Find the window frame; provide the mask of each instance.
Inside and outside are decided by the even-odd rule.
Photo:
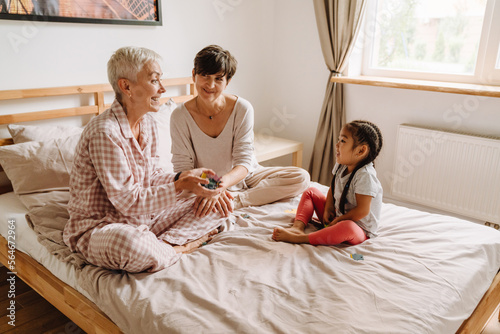
[[[500,83],[500,64],[497,66],[497,61],[500,54],[500,0],[488,0],[488,4],[492,3],[491,13],[489,17],[490,28],[488,34],[488,39],[484,48],[483,70],[481,74],[481,80],[487,83],[489,82]],[[496,16],[497,20],[493,20]]]
[[[371,62],[375,32],[376,18],[376,12],[378,1],[369,1],[366,9],[365,26],[363,32],[363,57],[361,69],[361,74],[365,76],[386,77],[408,79],[440,81],[466,83],[490,85],[500,85],[500,68],[496,68],[496,64],[500,49],[500,0],[487,0],[475,69],[473,74],[456,74],[403,70],[377,68],[371,67]]]

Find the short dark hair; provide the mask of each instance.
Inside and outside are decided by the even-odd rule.
[[[209,45],[198,52],[194,60],[194,73],[202,75],[211,75],[221,73],[229,80],[233,77],[236,71],[237,63],[236,59],[231,54],[229,51],[224,49],[217,45]]]

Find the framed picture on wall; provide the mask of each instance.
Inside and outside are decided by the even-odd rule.
[[[162,25],[161,17],[160,0],[0,0],[0,19],[25,20],[91,23],[147,25]]]

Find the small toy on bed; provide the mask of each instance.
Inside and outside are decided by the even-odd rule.
[[[212,190],[217,189],[221,181],[221,178],[216,175],[214,175],[210,177],[205,173],[203,172],[201,176],[201,178],[210,180],[208,184],[202,184],[202,186]]]
[[[350,257],[357,261],[362,260],[364,260],[364,258],[362,254],[353,253],[355,254],[351,254]]]

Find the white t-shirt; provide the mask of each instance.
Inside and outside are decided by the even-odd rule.
[[[378,225],[382,205],[383,189],[378,179],[374,168],[373,163],[369,163],[358,170],[355,174],[347,193],[345,207],[346,213],[357,206],[355,194],[366,195],[373,197],[370,208],[370,212],[367,216],[356,222],[366,233],[369,238],[377,236]],[[335,181],[335,186],[334,193],[336,213],[337,217],[343,215],[340,211],[340,199],[345,186],[351,174],[341,177],[348,166],[340,165]],[[339,166],[337,163],[332,171],[333,175]]]
[[[242,166],[246,168],[250,175],[258,165],[255,157],[253,144],[254,136],[253,130],[254,118],[254,111],[252,105],[245,99],[238,97],[233,110],[222,132],[215,138],[209,136],[200,129],[183,103],[174,110],[171,116],[170,127],[170,132],[172,139],[172,161],[175,173],[201,167],[209,168],[215,171],[219,176],[223,176],[237,166]]]

